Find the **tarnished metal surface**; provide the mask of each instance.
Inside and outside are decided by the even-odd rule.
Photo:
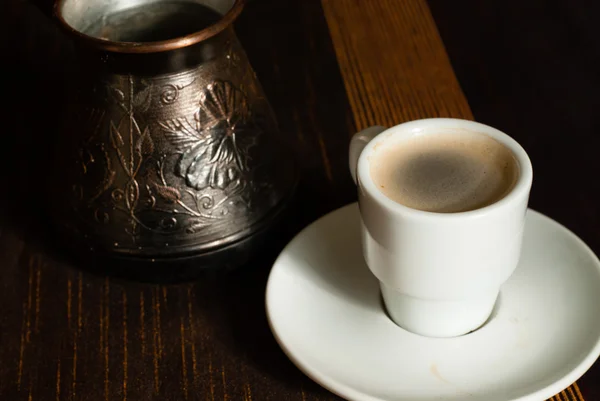
[[[85,41],[78,41],[81,74],[74,79],[69,103],[65,109],[63,134],[56,152],[57,182],[60,188],[53,203],[58,223],[87,247],[125,256],[156,258],[198,255],[232,245],[262,229],[278,212],[294,187],[295,175],[292,159],[280,137],[274,117],[245,55],[236,38],[232,27],[228,26],[217,34],[196,44],[170,51],[141,53],[114,52],[89,46]],[[132,24],[126,24],[129,35]]]

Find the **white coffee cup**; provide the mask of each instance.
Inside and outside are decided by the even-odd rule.
[[[433,337],[452,337],[469,333],[484,324],[491,314],[503,283],[511,276],[519,261],[526,212],[533,174],[531,163],[524,149],[512,138],[496,129],[476,122],[456,119],[434,118],[408,122],[388,129],[379,126],[367,128],[353,136],[349,151],[351,173],[357,185],[362,227],[362,246],[365,260],[371,271],[378,279],[388,314],[397,325],[413,333]],[[385,196],[374,183],[370,171],[370,157],[376,148],[390,143],[420,135],[457,132],[462,130],[491,137],[502,144],[512,152],[518,164],[519,176],[511,191],[501,199],[490,205],[471,211],[452,213],[439,213],[416,210],[398,203]]]

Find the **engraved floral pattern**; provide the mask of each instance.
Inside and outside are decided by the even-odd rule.
[[[265,139],[264,134],[272,128],[258,88],[244,79],[237,84],[224,80],[205,80],[196,70],[190,73],[153,78],[143,78],[130,75],[113,76],[88,88],[92,96],[84,95],[75,107],[72,133],[78,140],[74,163],[77,167],[66,176],[72,209],[64,209],[68,218],[75,217],[72,227],[85,235],[109,239],[105,245],[115,249],[141,251],[158,243],[173,250],[177,247],[211,241],[236,233],[261,218],[278,195],[277,191],[269,180],[269,173],[274,155],[268,146],[258,148],[258,143]]]
[[[135,112],[144,112],[150,106],[152,86],[142,81],[142,88],[134,94],[134,82],[129,76],[129,94],[127,102],[125,94],[119,89],[109,86],[107,88],[110,101],[121,110],[120,117],[108,119],[108,141],[100,146],[106,165],[103,183],[97,189],[96,193],[90,198],[89,203],[93,202],[109,190],[113,208],[128,215],[129,226],[126,230],[133,235],[137,234],[140,227],[144,225],[137,215],[141,207],[141,192],[139,175],[145,163],[154,154],[155,146],[148,126],[141,127]],[[120,169],[127,178],[116,185],[115,179],[118,174],[111,162],[110,152],[115,155]],[[109,223],[109,214],[102,208],[96,208],[95,213],[96,220],[103,223]]]
[[[207,86],[200,94],[199,107],[192,120],[186,117],[179,118],[160,123],[168,140],[181,154],[176,167],[176,174],[185,179],[188,186],[197,190],[208,188],[221,189],[243,186],[249,172],[250,149],[255,143],[258,131],[250,122],[250,109],[245,94],[228,81],[215,81]]]

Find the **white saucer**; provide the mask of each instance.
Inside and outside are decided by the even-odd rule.
[[[301,370],[320,385],[349,400],[364,401],[541,401],[551,397],[579,378],[594,362],[600,353],[600,261],[583,242],[560,224],[534,211],[528,211],[522,256],[519,267],[503,288],[496,310],[487,324],[476,332],[461,337],[446,339],[427,338],[412,334],[395,325],[383,311],[377,282],[364,263],[361,252],[358,207],[352,204],[331,213],[306,228],[285,248],[275,263],[267,283],[266,308],[271,328],[282,349]]]

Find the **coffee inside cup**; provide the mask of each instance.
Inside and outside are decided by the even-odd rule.
[[[376,145],[369,159],[371,177],[379,190],[390,199],[405,206],[418,210],[441,213],[454,213],[475,210],[493,204],[507,195],[515,185],[519,174],[519,165],[512,152],[502,144],[485,134],[461,130],[417,135],[410,138],[397,141],[391,140]]]

